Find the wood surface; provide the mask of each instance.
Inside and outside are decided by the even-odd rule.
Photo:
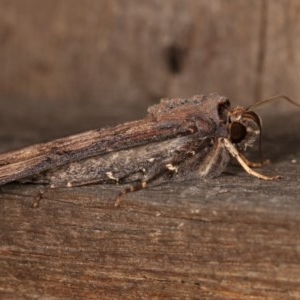
[[[273,162],[260,171],[269,175],[280,174],[284,178],[275,182],[264,182],[249,176],[238,166],[233,164],[226,173],[215,179],[157,186],[125,196],[120,207],[115,208],[113,200],[122,186],[100,185],[76,188],[50,189],[40,186],[13,184],[2,186],[0,196],[0,299],[207,299],[300,299],[300,221],[299,182],[300,163],[299,115],[287,116],[279,122],[265,121],[268,131],[264,138],[264,152]],[[289,125],[289,131],[282,126],[281,122]]]

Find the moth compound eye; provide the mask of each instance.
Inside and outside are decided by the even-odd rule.
[[[247,132],[246,127],[240,123],[237,122],[233,122],[230,127],[230,138],[233,143],[238,143],[242,141],[246,136]]]

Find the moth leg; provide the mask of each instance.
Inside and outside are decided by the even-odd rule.
[[[247,165],[248,166],[252,168],[259,168],[270,163],[270,161],[271,160],[267,159],[261,162],[253,162],[249,160],[241,153],[239,153],[239,154],[243,160]]]
[[[251,175],[260,179],[267,180],[275,180],[280,178],[280,176],[273,176],[271,177],[263,175],[251,169],[243,159],[243,158],[232,143],[226,138],[222,139],[224,145],[229,152],[233,157],[237,159],[237,160],[247,173]]]
[[[147,188],[149,185],[151,183],[162,176],[167,173],[177,173],[177,167],[170,163],[166,164],[163,164],[158,166],[158,168],[155,167],[150,171],[151,175],[143,180],[137,183],[131,185],[122,190],[115,199],[115,202],[114,206],[116,207],[120,205],[121,199],[123,196],[129,193],[138,191]]]
[[[133,184],[127,187],[121,191],[115,199],[115,201],[114,206],[117,207],[120,205],[121,199],[124,196],[128,193],[134,192],[137,191],[147,188],[148,184],[147,181],[142,181],[135,184]]]

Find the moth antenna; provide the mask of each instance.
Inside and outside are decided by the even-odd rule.
[[[263,162],[262,147],[262,128],[260,129],[259,140],[259,155],[261,163]]]
[[[296,106],[300,108],[300,104],[293,100],[287,96],[285,95],[279,94],[263,100],[257,102],[252,105],[251,105],[247,108],[246,109],[247,111],[259,106],[263,105],[271,101],[273,101],[279,99],[283,99]]]
[[[252,108],[258,107],[267,103],[278,99],[282,99],[287,101],[295,106],[300,108],[300,104],[296,102],[287,96],[282,94],[279,94],[257,102],[250,106],[246,108],[247,111],[252,110],[254,109]],[[261,161],[261,162],[263,161],[262,152],[262,146],[261,148],[262,142],[262,128],[260,128],[261,132],[260,131],[259,144],[259,153]]]

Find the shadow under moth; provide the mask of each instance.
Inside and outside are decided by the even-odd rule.
[[[16,181],[25,183],[48,184],[51,188],[62,187],[69,187],[103,183],[130,184],[124,188],[116,198],[117,206],[122,195],[145,188],[150,184],[157,184],[169,180],[186,180],[205,177],[214,177],[220,175],[226,168],[231,158],[235,158],[248,174],[263,180],[278,180],[279,176],[268,177],[253,170],[252,167],[260,167],[264,162],[254,163],[246,159],[243,153],[256,142],[260,140],[262,127],[260,118],[254,111],[240,107],[231,108],[230,101],[225,97],[212,92],[208,95],[199,95],[186,99],[177,98],[173,99],[162,99],[159,104],[149,107],[147,116],[141,120],[130,122],[107,128],[93,130],[48,142],[31,146],[18,150],[0,154],[0,184]],[[283,96],[287,100],[297,105],[290,99]]]

